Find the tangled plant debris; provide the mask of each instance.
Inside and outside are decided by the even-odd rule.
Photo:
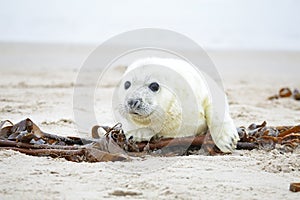
[[[105,137],[94,141],[82,138],[72,137],[64,137],[46,133],[40,130],[39,127],[28,118],[16,124],[14,124],[7,120],[0,123],[0,149],[11,149],[28,155],[39,156],[50,156],[55,158],[62,157],[69,161],[80,162],[84,161],[89,162],[114,161],[121,161],[129,158],[125,154],[117,153],[121,148],[114,142],[109,134]],[[8,122],[9,126],[3,126]]]
[[[121,124],[119,123],[112,127],[95,125],[92,129],[92,135],[93,139],[89,139],[76,137],[65,137],[43,132],[37,125],[27,118],[16,124],[14,124],[8,120],[4,121],[0,123],[0,149],[9,149],[18,151],[29,155],[38,156],[62,157],[68,160],[78,162],[86,161],[87,162],[118,161],[127,160],[132,156],[136,156],[147,153],[158,152],[163,155],[184,155],[193,154],[201,149],[209,155],[222,154],[220,150],[215,146],[209,132],[205,135],[201,135],[193,137],[175,138],[164,138],[151,140],[150,142],[135,142],[130,138],[126,138]],[[237,143],[237,149],[248,149],[246,150],[259,149],[270,150],[276,148],[283,152],[291,152],[300,145],[300,126],[287,126],[269,127],[265,121],[261,124],[251,124],[248,128],[242,127],[237,128],[241,140]],[[99,135],[99,129],[103,129],[105,134],[101,137]]]

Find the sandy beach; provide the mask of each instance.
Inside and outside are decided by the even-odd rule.
[[[235,151],[232,155],[220,156],[207,156],[199,155],[175,157],[151,157],[135,158],[131,161],[123,162],[91,163],[75,163],[64,160],[45,157],[34,157],[11,151],[0,151],[0,199],[113,199],[117,198],[128,199],[298,199],[299,193],[289,192],[289,184],[293,182],[300,182],[300,148],[291,153],[283,154],[277,150],[267,151],[262,150],[244,151]],[[78,134],[73,114],[73,93],[77,75],[82,64],[94,47],[58,46],[15,44],[0,44],[0,120],[8,119],[17,122],[28,117],[34,121],[44,131],[66,136],[73,136],[90,137],[90,135]],[[293,125],[300,124],[300,102],[291,98],[269,101],[268,97],[275,94],[283,87],[300,88],[299,72],[300,52],[274,52],[270,51],[256,52],[239,51],[221,52],[208,51],[222,78],[225,90],[228,96],[231,114],[237,126],[247,126],[253,123],[260,123],[267,120],[268,125]],[[108,97],[114,89],[113,84],[108,84],[104,87],[97,87],[96,94],[95,114],[99,123],[107,125],[114,125],[111,109],[111,101]],[[83,89],[89,85],[82,85]]]

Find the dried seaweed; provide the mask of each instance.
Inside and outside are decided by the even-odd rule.
[[[28,118],[14,125],[9,121],[0,122],[0,149],[9,149],[18,151],[29,155],[38,156],[50,156],[56,158],[62,157],[70,161],[79,162],[85,161],[88,162],[117,161],[125,160],[129,158],[120,147],[118,144],[116,144],[109,133],[104,137],[97,140],[90,140],[82,138],[72,137],[64,137],[53,134],[46,133],[41,131],[36,124],[35,124]],[[3,127],[6,123],[10,124],[9,126]]]
[[[280,150],[284,152],[291,152],[300,145],[300,125],[296,126],[287,126],[269,127],[266,122],[261,123],[260,125],[252,124],[246,129],[245,127],[239,127],[238,131],[240,138],[240,142],[248,142],[256,145],[256,148],[262,148],[260,149],[270,150],[276,148],[276,145],[279,145]]]
[[[223,154],[216,146],[213,141],[209,132],[205,135],[199,135],[194,137],[172,138],[160,138],[151,140],[148,142],[135,142],[130,138],[126,138],[121,124],[119,123],[112,127],[95,125],[92,129],[92,135],[94,139],[90,139],[75,137],[65,137],[47,133],[40,130],[38,126],[29,119],[26,119],[16,124],[14,124],[8,120],[0,123],[0,149],[9,149],[18,151],[29,155],[40,156],[62,157],[68,160],[78,162],[84,161],[89,162],[114,161],[125,160],[129,158],[128,155],[142,155],[140,153],[147,153],[157,151],[165,155],[184,155],[191,154],[193,151],[201,149],[209,155]],[[248,128],[242,127],[236,128],[239,134],[240,140],[237,145],[237,149],[244,149],[248,150],[257,149],[261,149],[270,150],[279,147],[282,152],[291,152],[300,145],[300,126],[287,126],[269,127],[265,121],[261,124],[251,124]],[[104,133],[101,137],[99,134],[99,129]]]
[[[298,89],[294,89],[293,93],[292,90],[290,88],[286,87],[287,88],[282,88],[280,89],[278,94],[271,96],[268,98],[270,100],[282,98],[288,98],[292,97],[296,100],[300,100],[300,93]]]
[[[291,152],[295,149],[300,145],[300,125],[296,126],[276,126],[278,127],[267,126],[267,123],[265,121],[261,124],[251,124],[248,128],[242,127],[237,128],[239,135],[240,139],[237,145],[237,150],[249,150],[258,149],[271,150],[277,148],[282,152]],[[199,135],[194,137],[172,138],[166,138],[158,139],[148,142],[139,142],[135,143],[131,142],[130,145],[138,147],[134,149],[132,147],[131,151],[141,152],[144,151],[153,151],[164,148],[175,149],[179,149],[182,147],[188,151],[183,154],[188,154],[189,150],[201,149],[209,155],[223,154],[216,146],[213,141],[209,132],[209,130],[206,135]]]

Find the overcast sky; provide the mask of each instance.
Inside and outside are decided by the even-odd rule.
[[[93,0],[13,0],[0,0],[0,41],[27,42],[91,43],[98,44],[117,34],[134,29],[149,27],[169,29],[184,34],[206,48],[217,49],[223,48],[240,49],[277,49],[300,50],[300,0],[209,0],[205,1],[199,0],[183,0],[179,1],[173,0],[133,0],[129,1],[123,0],[109,0],[105,1]]]

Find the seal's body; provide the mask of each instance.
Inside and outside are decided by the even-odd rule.
[[[128,137],[132,136],[135,141],[148,141],[154,137],[174,138],[203,134],[209,129],[216,145],[224,152],[231,152],[235,147],[238,140],[238,135],[232,119],[229,114],[228,105],[227,101],[223,92],[223,104],[214,106],[211,94],[206,83],[204,76],[190,64],[182,60],[174,59],[152,58],[146,58],[135,62],[129,66],[122,79],[117,89],[117,96],[119,103],[116,109],[121,118],[121,122],[125,125],[125,132]]]

